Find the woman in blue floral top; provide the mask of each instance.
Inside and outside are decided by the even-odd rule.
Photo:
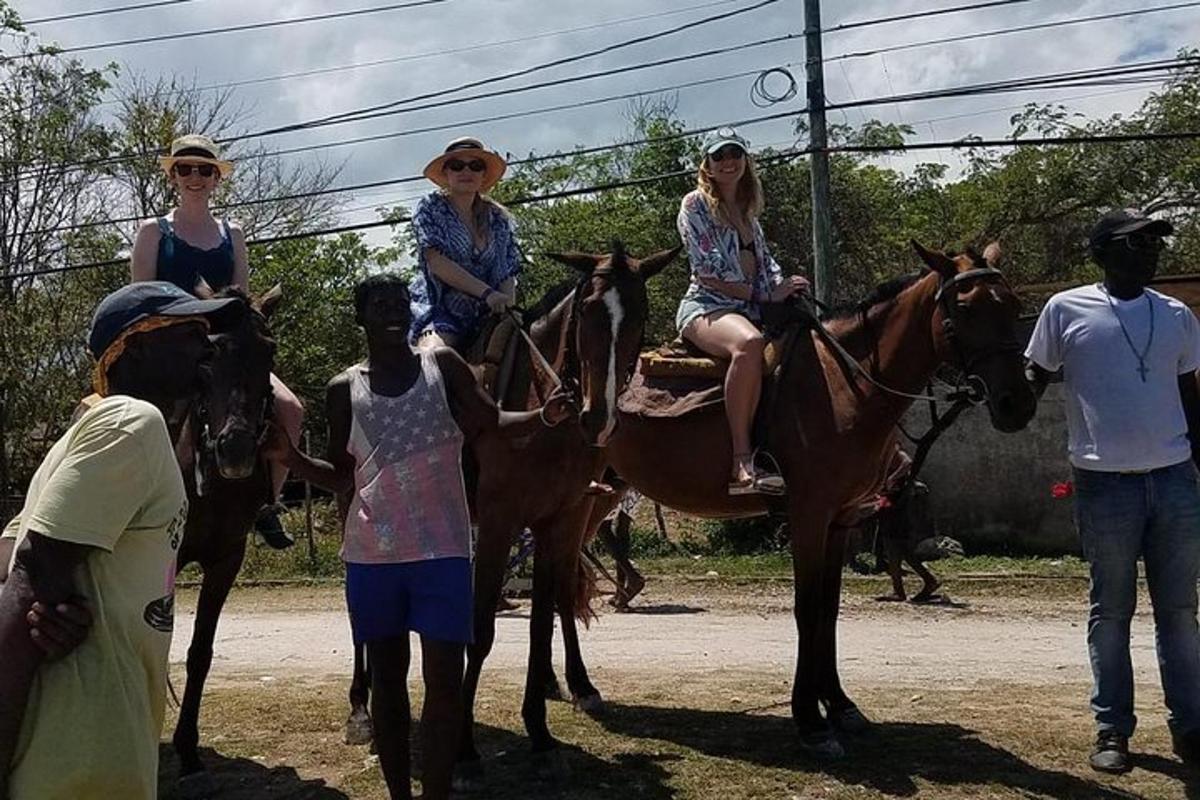
[[[683,198],[677,224],[691,264],[691,283],[681,302],[675,322],[683,337],[706,353],[731,361],[725,380],[725,403],[732,441],[733,457],[729,494],[780,493],[785,489],[781,476],[757,470],[753,462],[750,432],[761,391],[765,339],[759,329],[761,303],[778,302],[809,286],[802,276],[785,276],[767,251],[764,235],[757,218],[763,207],[763,194],[746,141],[731,128],[721,128],[706,141],[695,190]]]
[[[448,346],[462,349],[478,334],[482,320],[489,313],[501,313],[512,306],[521,261],[514,235],[514,223],[506,210],[486,195],[506,171],[506,162],[496,153],[485,149],[479,140],[472,138],[455,139],[426,167],[423,175],[441,188],[421,199],[412,218],[420,271],[411,288],[414,318],[411,336],[420,347]]]

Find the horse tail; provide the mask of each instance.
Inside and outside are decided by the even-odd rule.
[[[574,616],[586,628],[590,627],[591,621],[598,618],[592,607],[592,601],[599,595],[597,578],[595,570],[587,563],[586,559],[581,556],[578,561],[577,574],[574,603]]]

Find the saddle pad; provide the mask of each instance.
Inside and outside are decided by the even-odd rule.
[[[634,374],[628,387],[618,398],[618,409],[624,413],[651,418],[674,418],[712,407],[720,407],[723,402],[723,386],[720,380],[682,376],[648,376],[639,371]]]

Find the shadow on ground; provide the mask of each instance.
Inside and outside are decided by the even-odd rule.
[[[1028,797],[1058,800],[1125,800],[1137,796],[1064,772],[1035,766],[1013,753],[980,740],[972,730],[950,723],[879,723],[869,736],[845,740],[849,756],[833,764],[810,761],[796,749],[797,734],[789,717],[731,712],[677,709],[610,703],[598,721],[608,731],[629,737],[670,742],[708,755],[773,768],[806,772],[820,772],[847,785],[857,785],[893,797],[918,797],[922,788],[917,779],[936,786],[966,788],[1003,786]]]
[[[271,766],[248,758],[226,757],[208,747],[201,747],[200,755],[207,768],[207,776],[198,780],[205,783],[194,783],[183,789],[178,782],[179,763],[171,746],[160,743],[159,800],[190,800],[194,797],[210,797],[222,800],[348,800],[351,796],[330,787],[322,779],[304,779],[290,766]]]

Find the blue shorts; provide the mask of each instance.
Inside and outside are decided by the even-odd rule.
[[[369,564],[347,563],[346,596],[355,645],[372,641],[407,636],[410,631],[438,641],[468,644],[473,641],[473,573],[471,561],[466,558],[443,558],[425,561],[390,564]]]

